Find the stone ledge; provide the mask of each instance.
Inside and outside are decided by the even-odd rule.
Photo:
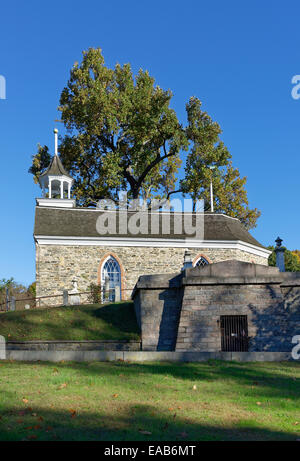
[[[101,361],[117,361],[140,362],[154,361],[187,362],[204,362],[208,360],[222,360],[227,361],[250,362],[263,361],[267,362],[286,361],[293,361],[290,352],[202,352],[180,351],[175,352],[141,351],[40,351],[18,350],[8,350],[6,353],[6,360],[27,361],[47,361],[51,362],[68,361],[82,362]]]
[[[141,342],[130,340],[131,341],[123,340],[118,341],[114,340],[105,340],[101,341],[93,340],[78,341],[62,340],[54,340],[50,341],[40,340],[34,341],[7,341],[6,346],[7,351],[11,350],[18,351],[22,350],[33,351],[105,351],[123,351],[127,350],[136,351],[141,351]]]

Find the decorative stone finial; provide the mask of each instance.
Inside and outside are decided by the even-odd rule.
[[[275,240],[276,244],[275,250],[276,256],[276,265],[279,269],[280,272],[285,272],[285,259],[284,257],[285,249],[282,245],[283,240],[279,237]]]
[[[184,257],[184,262],[182,271],[183,270],[184,270],[188,268],[192,267],[192,261],[191,254],[190,250],[186,249],[188,250],[185,250]]]

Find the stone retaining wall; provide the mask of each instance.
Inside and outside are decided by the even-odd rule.
[[[192,351],[217,353],[221,351],[221,335],[220,320],[223,315],[247,315],[249,342],[249,352],[291,352],[293,336],[300,335],[300,273],[279,273],[277,268],[235,261],[227,261],[198,268],[187,269],[182,275],[140,277],[133,295],[136,311],[140,313],[140,319],[142,335],[142,349],[157,351],[161,350]],[[175,316],[178,322],[178,329],[174,325]],[[168,336],[168,343],[160,340]],[[174,281],[176,281],[176,292],[174,288]]]

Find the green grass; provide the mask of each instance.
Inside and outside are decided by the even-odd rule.
[[[80,306],[56,307],[4,313],[0,315],[0,335],[4,336],[7,340],[19,340],[23,341],[36,340],[139,340],[140,336],[132,302],[121,302],[117,303],[107,304],[103,306],[96,305]]]
[[[300,438],[300,362],[276,363],[240,363],[211,361],[203,363],[155,363],[137,364],[121,362],[107,363],[34,363],[0,362],[0,440],[95,440],[118,441],[146,440],[163,441],[236,440],[295,440]]]

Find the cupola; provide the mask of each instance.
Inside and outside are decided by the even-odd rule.
[[[43,192],[43,198],[36,199],[39,206],[66,207],[71,208],[75,207],[75,200],[71,198],[71,190],[74,180],[65,169],[58,155],[58,130],[54,128],[55,144],[55,153],[47,170],[39,176],[39,182]]]

